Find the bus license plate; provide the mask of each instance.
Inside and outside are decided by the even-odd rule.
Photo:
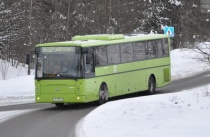
[[[64,99],[62,98],[53,98],[53,101],[56,102],[63,102]]]

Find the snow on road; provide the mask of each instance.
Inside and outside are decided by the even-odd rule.
[[[0,123],[12,118],[22,114],[25,113],[27,113],[32,111],[34,110],[15,110],[13,111],[0,111]]]

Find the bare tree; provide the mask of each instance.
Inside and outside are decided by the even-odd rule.
[[[172,44],[174,48],[178,48],[185,47],[191,43],[194,43],[207,40],[209,36],[209,23],[210,13],[202,13],[200,4],[201,0],[183,0],[179,2],[182,4],[177,4],[175,0],[155,0],[153,1],[145,0],[72,0],[0,0],[0,41],[2,48],[2,53],[9,61],[11,58],[20,62],[24,62],[25,60],[24,56],[27,51],[34,50],[35,45],[39,43],[51,42],[68,40],[75,35],[93,34],[112,33],[131,33],[143,31],[144,32],[148,32],[152,31],[156,33],[163,33],[162,26],[175,26],[175,36]]]
[[[8,73],[9,67],[9,63],[5,60],[0,60],[0,72],[2,76],[3,80],[7,80],[6,79]]]

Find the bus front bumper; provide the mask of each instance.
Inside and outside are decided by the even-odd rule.
[[[73,94],[61,94],[57,95],[47,94],[43,94],[39,95],[36,95],[35,100],[36,103],[87,103],[87,99],[86,96],[77,95]]]

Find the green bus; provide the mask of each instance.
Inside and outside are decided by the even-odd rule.
[[[109,98],[141,91],[147,91],[148,94],[153,94],[157,88],[165,86],[171,82],[170,51],[170,40],[168,36],[163,34],[133,34],[129,35],[117,34],[102,34],[98,35],[82,35],[73,37],[71,41],[39,44],[35,46],[35,103],[52,103],[58,106],[62,106],[67,103],[85,103],[94,101],[98,101],[100,105],[107,102]]]

